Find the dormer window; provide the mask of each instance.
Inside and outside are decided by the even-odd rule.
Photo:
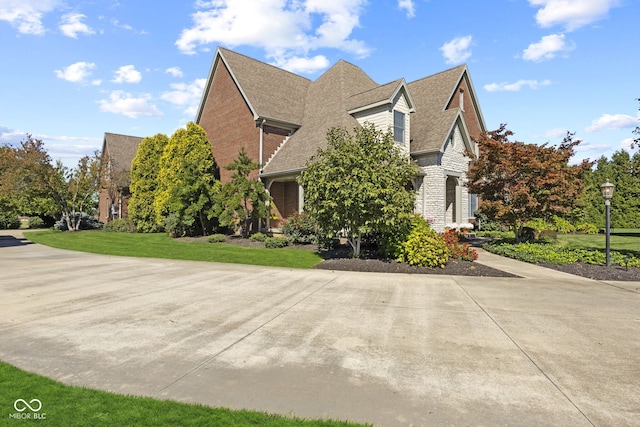
[[[396,142],[405,143],[405,114],[401,112],[394,110],[394,139]]]

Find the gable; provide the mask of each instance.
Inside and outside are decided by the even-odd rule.
[[[254,120],[265,119],[297,126],[301,123],[306,93],[310,80],[268,64],[223,48],[218,48],[211,67],[209,75],[196,117],[196,124],[200,121],[204,112],[204,107],[211,92],[211,86],[217,69],[222,66],[226,68],[246,103],[253,116]]]
[[[416,105],[416,113],[412,116],[411,125],[411,153],[415,154],[442,151],[453,127],[461,117],[464,124],[462,128],[469,138],[478,137],[480,133],[485,130],[484,122],[467,69],[466,65],[462,65],[410,83],[408,87]],[[460,93],[462,93],[462,105],[461,102]]]

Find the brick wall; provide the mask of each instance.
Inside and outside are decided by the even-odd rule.
[[[255,162],[259,162],[259,147],[260,129],[256,125],[251,111],[234,82],[224,63],[220,61],[215,72],[199,124],[203,127],[212,145],[212,152],[220,170],[220,179],[223,184],[230,180],[232,173],[224,168],[237,159],[240,150],[243,146],[249,155]]]

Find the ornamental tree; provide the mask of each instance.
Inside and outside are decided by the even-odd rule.
[[[583,177],[590,169],[593,163],[586,160],[577,165],[568,164],[574,153],[574,148],[582,141],[573,139],[574,134],[569,133],[558,147],[543,145],[528,144],[508,139],[513,133],[503,123],[498,130],[482,133],[477,142],[480,154],[469,165],[467,186],[470,192],[482,196],[481,211],[491,218],[509,224],[515,232],[517,242],[521,239],[523,226],[528,220],[539,218],[550,220],[553,216],[566,214],[575,206],[583,190]]]
[[[54,165],[41,140],[33,138],[31,134],[27,134],[27,139],[21,142],[19,147],[3,149],[2,156],[4,165],[0,174],[0,196],[13,198],[14,204],[21,205],[23,211],[27,205],[25,200],[31,199],[31,210],[35,199],[41,207],[45,205],[48,212],[57,215],[61,215],[66,222],[68,231],[77,231],[80,227],[81,215],[76,215],[82,212],[92,211],[97,205],[97,193],[99,186],[100,161],[98,151],[91,156],[82,157],[75,168],[70,168],[64,165],[58,160]]]
[[[243,236],[248,236],[253,221],[267,218],[269,213],[268,204],[271,198],[261,181],[250,178],[252,172],[259,169],[260,165],[254,162],[248,155],[244,147],[242,147],[236,160],[224,168],[233,172],[230,182],[224,184],[220,193],[220,207],[219,220],[220,224],[235,229],[240,229]]]
[[[216,178],[217,169],[211,150],[211,146],[202,127],[190,121],[184,129],[179,129],[172,135],[161,156],[157,180],[157,187],[153,204],[156,217],[156,223],[165,228],[173,237],[188,235],[206,235],[211,231],[214,225],[211,221],[215,213],[215,201],[221,185]]]
[[[154,206],[154,202],[158,185],[158,175],[160,167],[160,159],[166,146],[169,144],[169,138],[163,134],[156,134],[155,136],[146,138],[142,140],[137,150],[136,155],[132,162],[130,186],[131,196],[128,209],[129,217],[134,223],[139,232],[152,232],[161,231],[161,226],[157,224]]]
[[[417,167],[395,142],[392,133],[378,131],[373,124],[366,124],[361,128],[355,128],[355,136],[342,128],[333,128],[327,132],[328,147],[318,151],[308,162],[298,181],[304,188],[305,209],[318,221],[319,226],[329,238],[344,231],[356,257],[360,255],[362,239],[367,234],[387,234],[407,221],[414,209],[415,193],[408,185],[417,172]]]

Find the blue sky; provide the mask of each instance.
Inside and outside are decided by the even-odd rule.
[[[218,44],[313,79],[341,58],[359,66],[380,84],[403,77],[409,82],[467,62],[488,129],[495,129],[503,122],[515,133],[514,138],[528,143],[558,143],[569,130],[583,140],[575,159],[596,158],[629,147],[639,116],[640,80],[638,76],[638,55],[640,3],[636,0],[227,0],[155,1],[111,0],[0,0],[0,52],[2,75],[0,90],[0,143],[17,144],[28,132],[43,140],[52,157],[73,166],[79,157],[101,148],[104,131],[145,137],[160,133],[170,134],[193,119]]]

